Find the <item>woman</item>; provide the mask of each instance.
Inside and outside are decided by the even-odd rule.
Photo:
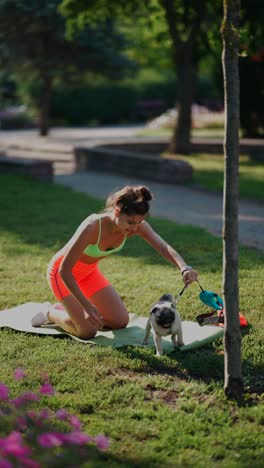
[[[48,268],[48,282],[55,296],[60,302],[60,306],[51,306],[47,313],[39,312],[32,320],[32,325],[39,326],[48,321],[55,323],[68,332],[81,338],[87,339],[95,336],[97,330],[106,327],[117,329],[126,327],[129,318],[127,310],[120,297],[108,280],[103,276],[98,267],[98,262],[113,253],[122,249],[127,238],[137,235],[149,243],[152,247],[181,271],[184,283],[190,283],[197,280],[197,272],[187,265],[181,256],[156,233],[145,220],[149,212],[152,195],[148,188],[143,186],[127,186],[108,197],[104,212],[97,214],[93,214],[84,220],[68,243],[52,258]]]

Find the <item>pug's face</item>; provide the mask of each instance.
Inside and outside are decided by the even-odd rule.
[[[160,301],[155,305],[151,311],[152,318],[154,318],[156,323],[163,328],[170,328],[175,320],[175,305],[168,301]]]

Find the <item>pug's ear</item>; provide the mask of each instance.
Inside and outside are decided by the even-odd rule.
[[[159,309],[158,307],[153,307],[155,308],[151,309],[151,313],[155,314]]]

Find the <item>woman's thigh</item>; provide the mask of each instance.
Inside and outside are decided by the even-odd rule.
[[[129,318],[128,312],[122,300],[112,285],[109,285],[92,295],[89,299],[91,302],[96,307],[103,317],[106,326],[116,329],[123,328],[127,326]]]

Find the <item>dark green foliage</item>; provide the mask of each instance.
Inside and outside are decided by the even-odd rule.
[[[15,104],[17,101],[17,96],[16,83],[14,77],[5,71],[1,71],[0,74],[0,109],[5,106]]]
[[[115,83],[111,82],[103,84],[90,84],[87,80],[87,85],[67,87],[59,84],[55,87],[51,100],[51,106],[50,115],[54,124],[83,125],[90,123],[110,124],[124,122],[134,122],[148,119],[154,117],[167,109],[174,107],[177,97],[177,83],[174,79],[151,82],[146,79],[142,82],[136,81],[134,83],[128,82]],[[214,98],[214,90],[212,84],[206,80],[201,79],[198,84],[197,91],[197,100],[200,102],[213,102]],[[157,108],[144,109],[144,105],[145,101],[157,102]]]
[[[112,83],[106,84],[89,84],[85,87],[68,88],[59,86],[55,88],[51,103],[51,117],[54,122],[63,122],[72,125],[77,125],[90,123],[94,122],[103,124],[107,124],[123,122],[130,122],[143,120],[147,117],[144,113],[144,101],[153,100],[154,102],[161,100],[163,104],[162,107],[158,107],[158,112],[174,106],[176,89],[174,82],[165,82],[137,84],[116,84]],[[154,117],[158,114],[155,108],[149,116]]]
[[[0,61],[11,70],[15,70],[21,81],[34,81],[37,98],[34,103],[39,112],[39,123],[42,135],[46,135],[48,131],[48,119],[50,98],[55,78],[68,83],[78,73],[86,71],[102,74],[113,79],[119,79],[125,70],[132,68],[132,62],[121,54],[124,44],[123,36],[115,31],[113,20],[100,21],[100,25],[90,25],[85,27],[70,41],[65,38],[66,32],[65,20],[58,11],[59,0],[45,2],[39,1],[26,1],[2,0],[0,4]],[[34,101],[34,96],[29,97]]]
[[[251,137],[258,137],[264,135],[264,115],[263,111],[264,105],[264,90],[263,86],[264,78],[264,54],[263,50],[264,38],[263,28],[264,16],[264,4],[262,0],[241,0],[241,13],[239,35],[240,33],[240,55],[239,62],[240,84],[240,121],[244,136]],[[213,65],[213,78],[220,96],[223,94],[223,79],[220,61],[220,50],[216,42],[216,49],[218,49],[218,54],[217,59]]]
[[[59,0],[47,2],[35,1],[25,1],[3,0],[0,5],[0,29],[3,42],[7,52],[5,56],[10,61],[15,59],[14,68],[18,64],[24,68],[35,72],[40,79],[43,74],[52,77],[60,76],[67,79],[67,75],[74,73],[74,67],[81,69],[89,68],[94,71],[103,71],[110,74],[118,75],[124,64],[129,65],[129,60],[122,58],[118,52],[125,45],[122,36],[114,31],[114,27],[111,21],[101,23],[100,27],[86,26],[71,42],[65,39],[65,20],[58,11]]]
[[[241,93],[240,96],[240,121],[244,136],[251,137],[257,137],[264,136],[264,89],[263,85],[264,81],[264,50],[261,50],[252,57],[241,58],[240,63],[240,77],[241,75],[240,86]]]
[[[242,56],[240,60],[240,111],[241,125],[244,135],[248,137],[256,137],[264,135],[264,89],[263,85],[264,81],[264,34],[263,30],[264,14],[264,5],[262,0],[241,0],[241,7],[242,11],[241,20],[241,48]],[[242,57],[245,53],[246,57]]]

